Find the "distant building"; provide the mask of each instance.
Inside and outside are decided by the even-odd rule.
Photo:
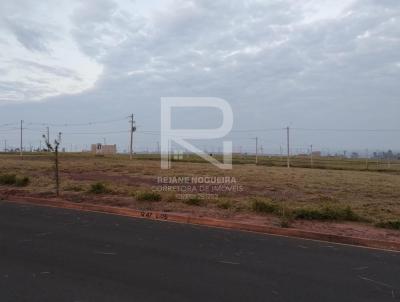
[[[321,157],[322,153],[321,155],[321,151],[313,151],[312,154],[314,157]]]
[[[91,147],[91,152],[92,154],[101,155],[112,155],[117,153],[117,150],[116,145],[104,145],[99,143],[97,144],[92,144]]]

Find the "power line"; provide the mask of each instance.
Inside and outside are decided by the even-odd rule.
[[[60,124],[54,123],[40,123],[32,122],[26,123],[29,125],[39,125],[43,126],[62,127],[81,126],[89,126],[93,125],[102,124],[112,123],[124,120],[126,120],[126,116],[122,118],[112,119],[108,120],[96,121],[81,123],[64,123]]]
[[[20,129],[21,128],[16,128],[14,129],[0,130],[0,133],[5,134],[10,134],[16,132],[14,131],[19,131]]]
[[[18,125],[18,123],[16,122],[12,123],[1,124],[0,127],[5,127],[14,125]]]
[[[291,128],[293,130],[299,131],[332,132],[400,132],[400,129],[371,129],[349,128]],[[114,123],[115,122],[126,120],[126,116],[122,118],[113,119],[98,121],[94,121],[82,123],[48,123],[26,122],[23,124],[30,125],[42,126],[46,127],[48,126],[57,127],[62,127],[85,126],[90,126],[100,124]],[[283,131],[287,128],[255,128],[253,129],[235,129],[230,131],[231,133],[260,132],[279,131]],[[9,123],[1,124],[0,128],[15,126],[10,128],[2,129],[0,131],[6,131],[19,130],[18,124],[20,124],[16,122],[14,123]],[[143,130],[139,132],[148,134],[152,133],[157,134],[162,132],[159,130]],[[25,128],[23,129],[34,131],[32,130],[42,131],[41,129]]]
[[[323,131],[332,132],[400,132],[400,129],[346,129],[324,128],[291,128],[292,130],[305,131],[314,131],[319,132],[317,131],[325,132]]]
[[[400,129],[353,129],[349,128],[345,129],[336,128],[291,128],[293,127],[289,128],[292,130],[303,131],[319,131],[324,132],[322,131],[343,132],[400,132]],[[245,132],[259,132],[280,131],[286,131],[287,127],[283,128],[270,128],[260,129],[261,128],[254,129],[239,129],[229,131],[232,133]],[[152,133],[157,134],[162,132],[159,130],[142,130],[141,133]]]
[[[106,134],[114,134],[127,133],[131,131],[127,130],[122,130],[120,131],[116,131],[98,132],[63,132],[64,135],[89,135]]]

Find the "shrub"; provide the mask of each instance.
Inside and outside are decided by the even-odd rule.
[[[217,207],[223,209],[228,209],[232,207],[232,204],[228,201],[220,201],[217,203]]]
[[[13,185],[17,182],[16,181],[17,178],[15,174],[2,174],[4,175],[0,175],[0,184],[5,185]]]
[[[376,226],[378,227],[390,229],[400,230],[400,220],[394,220],[390,221],[386,221],[377,223]]]
[[[84,191],[84,188],[80,186],[76,185],[66,185],[63,189],[66,191],[70,191],[79,192]]]
[[[15,185],[19,187],[23,187],[28,185],[30,182],[30,181],[29,177],[25,177],[27,176],[20,178],[16,178]]]
[[[12,185],[20,187],[27,186],[30,182],[30,181],[29,177],[18,177],[14,174],[3,174],[5,175],[0,175],[0,184],[5,185]]]
[[[92,184],[90,188],[89,192],[95,194],[103,194],[109,192],[109,191],[106,186],[106,185],[100,182],[98,182],[93,184]]]
[[[280,220],[280,226],[283,228],[288,228],[290,227],[291,219],[291,218],[286,216],[282,216]]]
[[[344,207],[338,207],[326,206],[319,209],[306,209],[308,208],[298,209],[293,211],[294,218],[298,219],[315,220],[336,220],[355,221],[359,221],[360,217],[348,206],[343,208]]]
[[[161,201],[162,198],[160,194],[153,192],[140,192],[136,194],[136,199],[140,201]]]
[[[192,197],[188,199],[184,200],[184,203],[188,205],[192,205],[197,206],[201,205],[201,199],[199,197],[195,196],[196,197]]]
[[[279,207],[279,206],[270,202],[262,201],[258,200],[254,200],[251,205],[251,207],[254,212],[263,213],[279,213],[280,208]]]

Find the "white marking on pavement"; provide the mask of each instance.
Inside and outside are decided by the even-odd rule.
[[[98,251],[94,251],[95,254],[108,255],[117,255],[117,253],[113,252],[106,252]]]
[[[227,261],[219,261],[220,263],[234,265],[240,265],[240,263],[233,262]]]

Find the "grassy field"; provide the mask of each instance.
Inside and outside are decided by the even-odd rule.
[[[291,156],[290,161],[291,167],[304,168],[326,169],[337,170],[368,171],[396,173],[400,174],[400,160],[392,159],[371,159],[361,158],[355,159],[339,157],[316,157],[314,156],[312,160],[309,156]],[[285,167],[287,166],[287,160],[285,156],[272,156],[260,155],[258,158],[258,165]],[[255,155],[244,155],[235,154],[233,157],[233,163],[237,165],[240,164],[254,164],[256,161]],[[189,162],[204,163],[205,161],[201,158],[195,155],[185,154],[178,162]],[[139,154],[134,156],[138,159],[157,160],[161,158],[157,155],[153,154]],[[214,155],[215,158],[221,161],[222,159],[220,155]]]
[[[359,221],[395,228],[400,218],[400,174],[396,169],[396,163],[392,163],[391,168],[372,171],[372,166],[367,170],[361,167],[365,162],[360,163],[360,169],[347,169],[327,166],[312,169],[299,167],[288,169],[275,164],[272,159],[260,158],[259,165],[251,164],[251,158],[241,159],[236,158],[233,170],[223,171],[193,158],[187,158],[179,162],[174,162],[171,170],[161,170],[159,161],[154,157],[141,155],[131,161],[127,156],[97,157],[87,154],[69,154],[65,153],[60,155],[61,190],[64,198],[76,202],[91,200],[96,202],[129,207],[183,212],[194,211],[203,211],[223,213],[245,213],[254,212],[274,215],[288,219],[346,220]],[[49,154],[25,155],[23,161],[16,155],[4,155],[0,156],[0,190],[7,192],[17,191],[26,194],[45,196],[54,196],[53,157]],[[200,192],[198,183],[195,190],[184,191],[170,190],[175,184],[160,183],[160,177],[205,177],[230,177],[236,180],[234,192],[230,186],[212,185]],[[16,175],[16,181],[5,181],[10,174]]]

